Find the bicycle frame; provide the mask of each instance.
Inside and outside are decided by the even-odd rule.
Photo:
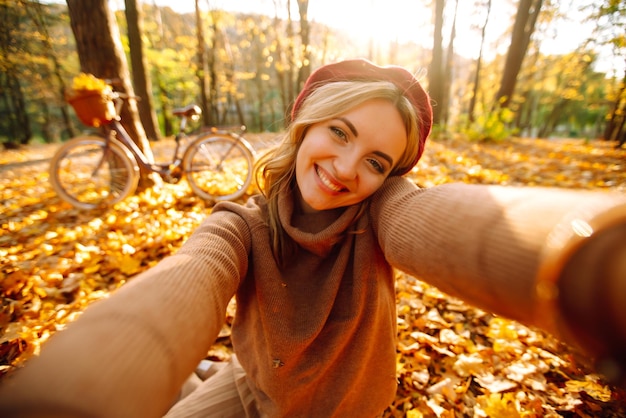
[[[107,142],[111,137],[115,131],[115,136],[118,141],[128,148],[135,158],[140,167],[146,170],[157,173],[162,176],[170,174],[174,168],[180,165],[183,159],[179,156],[180,140],[181,136],[180,134],[176,135],[176,147],[171,162],[162,164],[151,163],[143,152],[131,138],[121,123],[117,120],[114,120],[104,127],[104,134]]]
[[[175,137],[176,145],[173,156],[170,162],[161,164],[151,163],[143,152],[132,139],[121,123],[120,113],[124,100],[132,97],[122,93],[116,92],[113,97],[117,117],[109,123],[102,127],[104,137],[108,143],[114,132],[117,140],[121,143],[132,153],[140,167],[145,170],[156,173],[163,177],[171,175],[173,171],[182,163],[182,157],[179,156],[180,144],[180,139],[186,136],[184,132],[188,118],[183,114],[181,121],[179,131]]]
[[[178,132],[175,137],[176,146],[171,161],[167,163],[158,164],[149,162],[147,157],[132,139],[121,123],[119,116],[103,127],[104,135],[107,142],[115,131],[116,139],[129,149],[142,169],[157,173],[162,177],[171,175],[173,171],[181,165],[183,158],[179,155],[181,139],[187,137],[184,131],[187,125],[188,116],[185,114],[180,114],[181,119]],[[225,131],[215,128],[211,128],[209,132],[219,135],[227,135],[235,140],[229,150],[222,155],[222,159],[218,166],[219,168],[238,142],[244,146],[254,154],[252,147],[241,136],[229,131]],[[116,112],[119,115],[125,97],[118,93],[114,96]],[[245,130],[245,127],[238,127],[241,131]]]

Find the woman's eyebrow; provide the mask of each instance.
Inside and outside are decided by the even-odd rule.
[[[393,159],[387,154],[381,151],[374,151],[373,153],[388,162],[390,167],[392,167],[394,166]]]
[[[356,128],[352,122],[346,118],[344,117],[338,117],[337,119],[342,121],[349,129],[355,137],[358,137],[358,132]],[[387,154],[381,151],[374,151],[373,153],[381,158],[385,160],[389,163],[390,167],[393,167],[394,163],[392,158]]]
[[[358,137],[358,133],[353,123],[346,118],[344,117],[339,117],[336,119],[340,120],[346,124],[352,133],[355,137]]]

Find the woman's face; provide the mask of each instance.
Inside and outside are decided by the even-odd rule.
[[[399,112],[391,102],[384,100],[371,100],[335,118],[312,125],[307,131],[298,151],[296,159],[296,179],[301,195],[301,207],[306,212],[334,209],[359,203],[374,193],[382,184],[403,154],[407,144],[407,137],[404,124]]]

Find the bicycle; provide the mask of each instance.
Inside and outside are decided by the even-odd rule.
[[[175,136],[175,148],[170,161],[165,163],[151,163],[143,152],[132,140],[120,121],[119,112],[124,100],[130,97],[112,91],[105,97],[99,93],[96,98],[99,103],[83,106],[70,102],[83,123],[92,126],[102,125],[100,134],[81,136],[70,140],[59,148],[51,159],[50,168],[50,181],[55,192],[65,201],[80,209],[93,209],[118,203],[134,193],[138,185],[141,168],[149,172],[157,173],[165,182],[174,183],[185,177],[193,192],[203,199],[209,201],[233,200],[243,196],[251,184],[255,153],[253,147],[242,137],[245,127],[241,126],[240,133],[216,128],[189,137],[185,132],[189,120],[197,120],[201,114],[201,109],[196,104],[173,110],[174,115],[180,117],[179,131]],[[188,144],[181,150],[181,141],[187,139]],[[94,118],[94,109],[99,116]]]

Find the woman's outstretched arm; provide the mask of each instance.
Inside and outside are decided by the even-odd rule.
[[[240,217],[231,213],[223,212],[210,216],[176,254],[163,260],[153,268],[139,275],[107,299],[90,306],[76,322],[54,336],[44,346],[40,356],[29,361],[25,367],[5,379],[0,390],[0,416],[20,416],[161,417],[172,404],[183,382],[206,354],[224,323],[226,308],[247,268],[249,233],[247,226]]]
[[[626,306],[623,302],[626,285],[625,253],[626,249],[626,196],[617,193],[576,191],[564,189],[524,188],[459,184],[449,184],[428,189],[418,189],[406,179],[394,178],[388,180],[373,201],[371,211],[381,247],[392,265],[478,307],[543,329],[598,356],[619,355],[621,359],[610,359],[614,363],[626,363]],[[611,332],[597,332],[597,327],[605,328],[608,318],[595,315],[582,324],[581,320],[588,312],[602,309],[610,318]]]

